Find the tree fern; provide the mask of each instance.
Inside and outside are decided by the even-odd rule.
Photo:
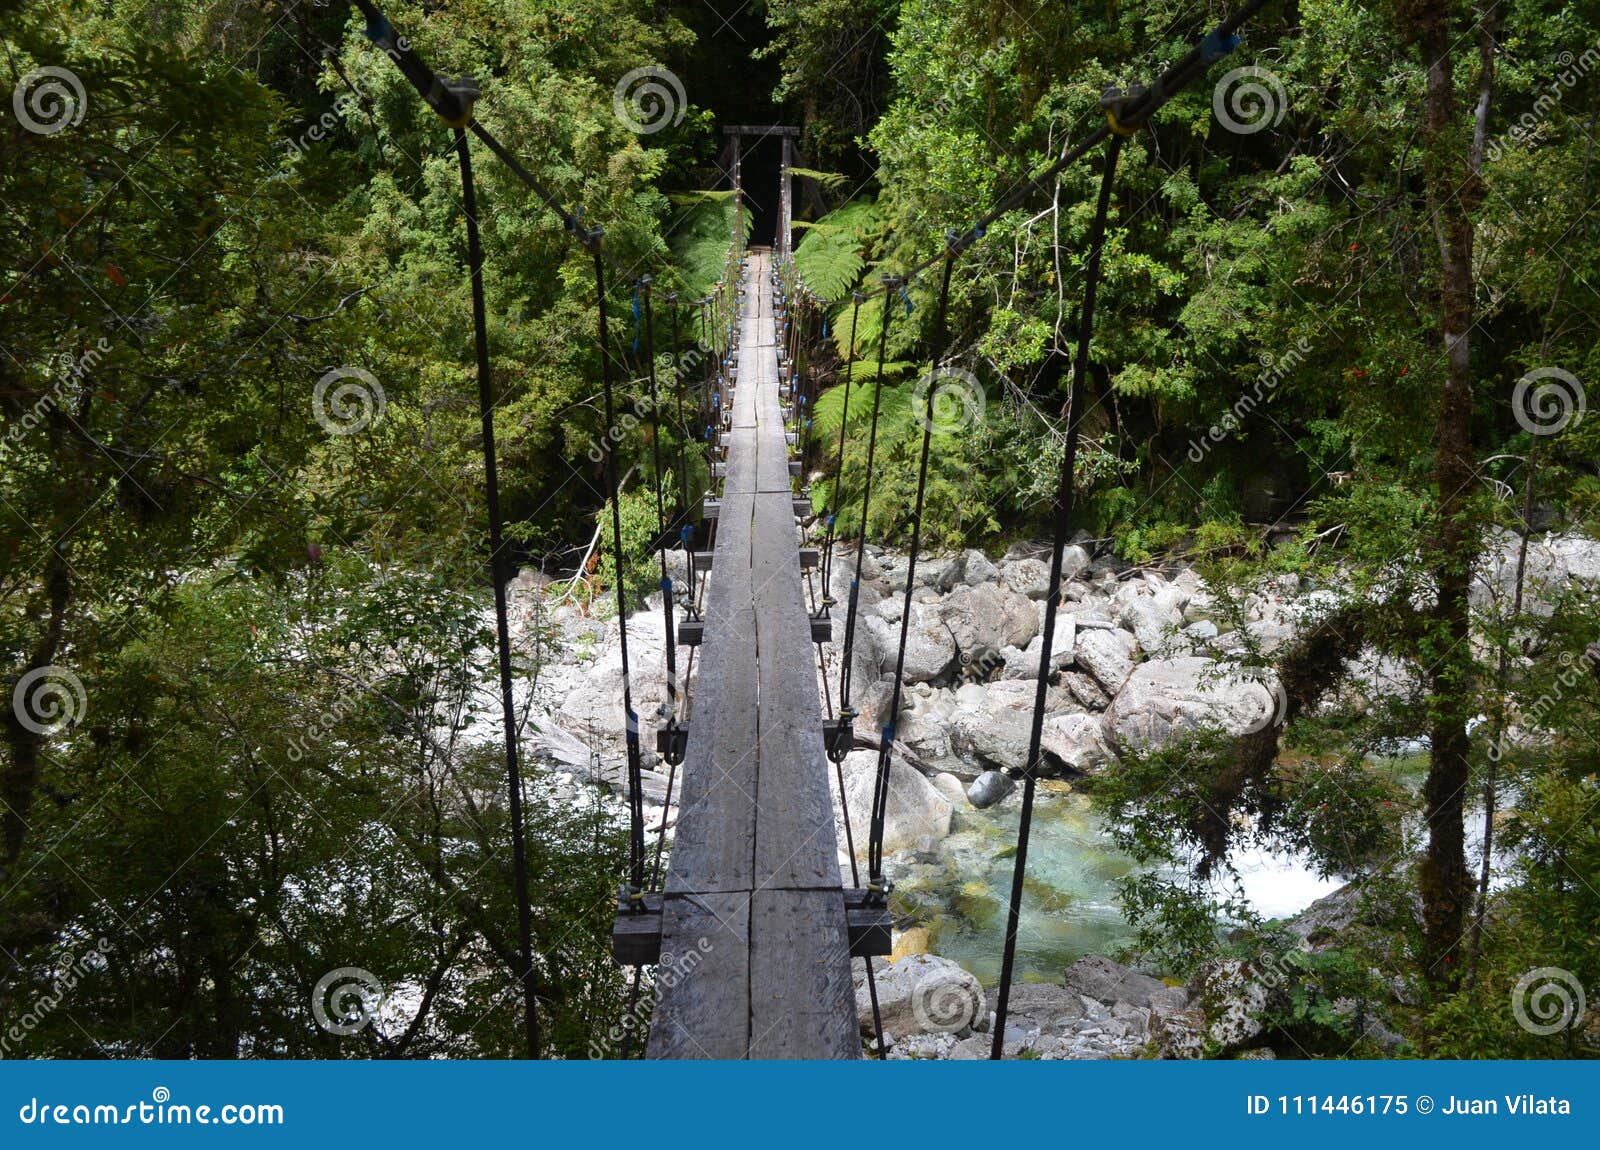
[[[820,298],[831,301],[844,299],[858,281],[873,247],[882,233],[883,225],[873,201],[859,200],[845,205],[805,228],[805,235],[794,253],[795,266],[809,289]]]
[[[729,190],[690,193],[672,197],[681,209],[671,228],[673,252],[682,278],[679,289],[685,296],[696,297],[708,294],[723,272],[734,226],[736,208],[733,191]],[[751,216],[745,212],[743,218],[748,232]]]

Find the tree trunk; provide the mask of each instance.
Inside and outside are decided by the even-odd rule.
[[[1458,112],[1453,55],[1459,41],[1450,16],[1456,6],[1444,0],[1403,5],[1426,75],[1424,127],[1426,196],[1439,248],[1440,329],[1445,373],[1437,411],[1437,439],[1434,471],[1438,515],[1431,549],[1437,597],[1429,640],[1422,649],[1430,692],[1431,764],[1423,790],[1429,839],[1418,877],[1423,906],[1424,959],[1428,979],[1447,990],[1458,984],[1460,965],[1455,954],[1462,937],[1473,888],[1464,845],[1464,799],[1470,782],[1468,720],[1473,712],[1468,592],[1479,539],[1470,504],[1475,473],[1471,436],[1472,383],[1470,341],[1474,302],[1472,211],[1481,197],[1474,135]],[[1488,115],[1488,75],[1481,81],[1478,120]]]

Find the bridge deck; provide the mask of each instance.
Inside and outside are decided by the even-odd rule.
[[[751,256],[751,286],[744,308],[726,480],[705,607],[706,629],[700,655],[676,834],[663,902],[659,988],[647,1050],[651,1058],[854,1058],[860,1049],[810,627],[803,594],[786,440],[779,396],[777,351],[768,257],[759,251]]]

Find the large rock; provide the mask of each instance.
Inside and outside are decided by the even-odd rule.
[[[915,848],[919,839],[926,836],[938,841],[949,834],[953,810],[951,802],[919,771],[898,761],[890,771],[883,840],[885,853],[892,853]],[[853,836],[859,853],[864,855],[868,836],[878,753],[872,750],[851,751],[843,763]],[[835,811],[839,843],[844,843],[842,820],[836,804]]]
[[[1031,599],[1042,599],[1046,597],[1049,585],[1049,563],[1036,558],[1025,557],[1000,564],[1000,578],[1010,589]]]
[[[1104,629],[1084,629],[1084,620],[1079,617],[1074,646],[1075,660],[1078,666],[1089,675],[1111,696],[1115,695],[1132,674],[1135,664],[1135,638],[1122,630]]]
[[[1008,646],[1025,648],[1039,629],[1038,613],[1030,600],[1000,583],[987,583],[976,586],[960,587],[950,593],[939,606],[938,619],[963,654],[975,659]]]
[[[938,589],[947,593],[960,585],[973,586],[994,582],[1000,578],[1000,571],[979,551],[970,548],[948,563],[944,568],[937,582]]]
[[[989,770],[984,773],[967,788],[966,797],[972,806],[979,809],[987,808],[1001,801],[1015,789],[1016,783],[1009,775],[997,770]]]
[[[1530,537],[1523,573],[1523,612],[1538,617],[1548,617],[1553,614],[1556,602],[1575,583],[1593,583],[1600,579],[1600,543],[1582,535]],[[1496,527],[1488,534],[1469,592],[1469,601],[1475,610],[1509,612],[1514,599],[1517,570],[1521,543],[1517,533]]]
[[[1024,1030],[1038,1030],[1043,1034],[1062,1034],[1070,1031],[1075,1023],[1085,1017],[1085,1007],[1079,993],[1064,986],[1042,983],[1016,983],[1011,988],[1007,1004],[1007,1031],[1014,1026]],[[993,1014],[998,1004],[998,989],[987,992],[986,999],[989,1012]]]
[[[1158,979],[1130,967],[1121,965],[1101,956],[1090,955],[1080,959],[1067,970],[1064,980],[1066,988],[1084,996],[1110,1005],[1120,1001],[1135,1006],[1151,1008],[1153,995],[1161,995],[1170,989]]]
[[[1105,743],[1098,716],[1083,713],[1052,714],[1046,719],[1043,730],[1042,749],[1076,774],[1090,774],[1110,758],[1110,751]]]
[[[930,681],[948,675],[955,667],[957,659],[957,639],[942,619],[939,609],[929,604],[913,603],[911,619],[907,631],[904,676],[908,682]],[[891,671],[898,641],[898,631],[895,627],[888,650],[889,667]],[[961,650],[969,650],[964,643]]]
[[[1140,648],[1148,655],[1157,655],[1166,651],[1176,633],[1185,624],[1182,609],[1188,598],[1187,593],[1171,587],[1161,589],[1152,594],[1135,594],[1124,598],[1117,606],[1117,621],[1134,633]]]
[[[950,747],[955,754],[984,766],[992,773],[998,770],[1021,770],[1026,762],[1030,733],[1028,717],[1018,712],[974,707],[960,707],[952,715],[950,721]],[[973,798],[969,788],[968,797]]]
[[[1239,959],[1214,960],[1202,968],[1195,978],[1198,1001],[1206,1019],[1206,1038],[1223,1052],[1242,1048],[1259,1037],[1265,1029],[1264,1019],[1276,989],[1257,974],[1249,964]]]
[[[1002,679],[1037,679],[1044,637],[1041,629],[1022,651],[1012,646],[1002,650],[1003,667]],[[1075,621],[1069,613],[1058,611],[1054,625],[1050,663],[1052,670],[1058,671],[1072,665],[1075,657],[1076,631]]]
[[[913,954],[889,964],[873,959],[878,1003],[884,1031],[898,1039],[917,1035],[940,1034],[960,1035],[987,1025],[989,1011],[983,990],[977,979],[953,961],[928,954]],[[856,1004],[862,1034],[873,1034],[873,1015],[863,968],[856,981]]]
[[[1235,736],[1261,730],[1281,717],[1277,681],[1247,679],[1217,661],[1203,657],[1187,656],[1148,662],[1135,669],[1102,717],[1102,729],[1108,746],[1120,754],[1158,749],[1186,732],[1213,726]]]

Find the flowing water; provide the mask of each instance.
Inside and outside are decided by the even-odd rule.
[[[1024,980],[1059,982],[1065,969],[1085,954],[1113,955],[1132,935],[1118,902],[1116,882],[1138,869],[1134,861],[1117,849],[1088,798],[1063,784],[1046,782],[1037,791],[1018,941],[1017,978]],[[896,910],[911,914],[929,933],[924,949],[959,963],[989,987],[998,981],[1020,808],[1015,794],[988,810],[958,808],[953,833],[941,843],[937,857],[892,867]],[[1232,858],[1248,901],[1263,918],[1288,918],[1341,886],[1344,879],[1321,877],[1301,858],[1254,849],[1235,851]],[[1426,755],[1410,748],[1404,753],[1368,760],[1415,794],[1426,772]],[[1469,858],[1481,845],[1481,807],[1470,803],[1466,821]],[[1415,811],[1406,818],[1405,837],[1412,845],[1420,843],[1424,829]]]
[[[1136,871],[1135,861],[1116,849],[1087,797],[1054,784],[1042,784],[1037,795],[1018,938],[1017,978],[1059,982],[1065,969],[1085,954],[1113,955],[1132,936],[1118,901],[1116,881]],[[957,962],[989,986],[998,980],[1020,807],[1014,798],[988,810],[960,809],[955,830],[941,845],[937,861],[904,863],[894,871],[897,909],[912,913],[929,933],[926,949]],[[1322,879],[1296,859],[1260,851],[1238,852],[1234,858],[1248,899],[1266,917],[1290,916],[1341,885],[1340,879]]]

